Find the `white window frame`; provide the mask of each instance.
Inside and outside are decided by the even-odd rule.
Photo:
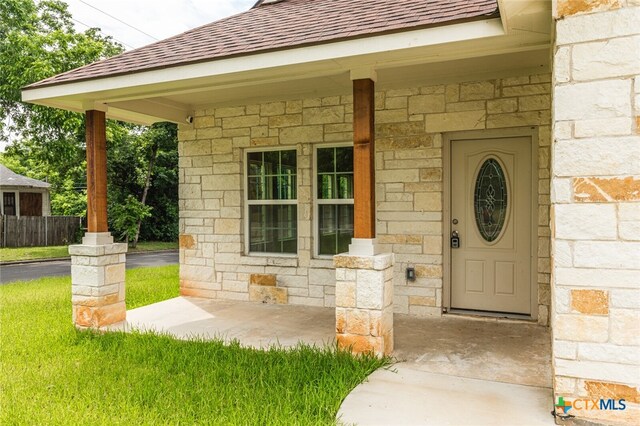
[[[296,146],[278,146],[274,147],[264,147],[248,148],[244,150],[243,173],[244,181],[243,185],[244,191],[244,255],[260,257],[278,257],[297,258],[300,245],[298,234],[299,222],[299,209],[298,196],[300,171],[299,166],[299,160],[300,154]],[[273,152],[277,151],[296,151],[296,200],[248,200],[248,157],[250,153],[259,152]],[[249,208],[253,205],[296,205],[296,253],[258,252],[250,252],[250,239]]]
[[[318,149],[327,148],[353,147],[353,142],[337,142],[335,143],[324,143],[314,145],[313,151],[312,166],[313,170],[312,187],[313,196],[312,197],[314,216],[313,226],[314,250],[314,258],[323,259],[332,259],[334,255],[320,254],[320,248],[319,227],[320,223],[319,210],[319,205],[334,205],[338,204],[349,205],[354,205],[354,199],[318,199],[318,178],[317,153]]]

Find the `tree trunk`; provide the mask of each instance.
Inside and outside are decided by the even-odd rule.
[[[151,156],[149,160],[149,165],[145,185],[141,199],[142,205],[145,205],[148,192],[150,186],[151,178],[152,173],[159,148],[158,143],[154,143],[152,150]],[[140,233],[142,219],[138,221],[136,234],[131,246],[135,248],[137,245]]]

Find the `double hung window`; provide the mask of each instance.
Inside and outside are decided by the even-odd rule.
[[[317,194],[317,254],[322,255],[331,255],[346,252],[353,236],[354,220],[353,195],[353,146],[335,146],[333,147],[318,147],[316,151],[316,164],[317,178],[316,182]]]
[[[249,251],[253,253],[284,253],[293,254],[297,253],[297,165],[296,150],[272,150],[268,151],[247,152],[247,197],[248,219],[248,240]]]

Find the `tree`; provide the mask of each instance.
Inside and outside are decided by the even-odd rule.
[[[101,36],[96,28],[82,33],[76,32],[66,4],[60,1],[4,0],[0,3],[0,141],[5,143],[12,141],[0,160],[19,173],[52,183],[52,214],[71,215],[84,215],[86,210],[86,169],[84,145],[84,119],[82,114],[36,105],[21,103],[21,88],[29,84],[62,72],[120,53],[124,49],[109,38]]]
[[[58,0],[1,0],[0,5],[0,141],[12,141],[5,153],[0,154],[0,161],[16,172],[51,183],[52,214],[85,216],[86,212],[86,159],[84,136],[84,115],[21,102],[21,88],[36,81],[122,52],[122,46],[101,35],[98,28],[76,33],[66,4]],[[136,244],[138,237],[165,240],[177,240],[177,146],[176,125],[163,123],[147,128],[109,120],[107,124],[109,225],[115,235]]]

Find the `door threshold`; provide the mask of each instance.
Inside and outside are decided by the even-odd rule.
[[[484,311],[452,308],[445,313],[449,315],[463,317],[470,319],[484,321],[509,321],[516,322],[537,323],[537,320],[532,319],[530,315],[510,313]]]

